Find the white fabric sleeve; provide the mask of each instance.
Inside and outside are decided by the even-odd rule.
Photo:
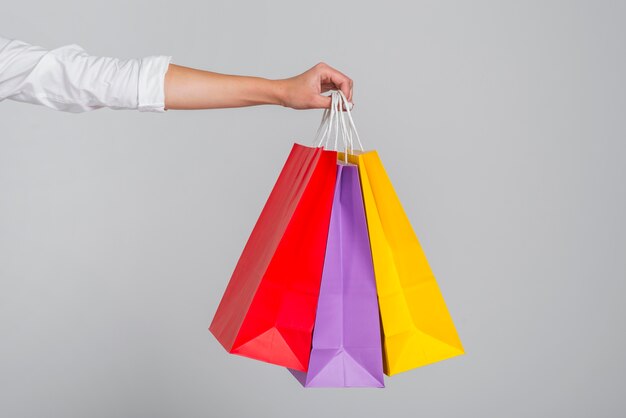
[[[172,56],[151,56],[126,60],[118,58],[91,56],[80,45],[72,44],[49,50],[20,41],[0,38],[0,101],[7,99],[42,105],[58,110],[77,113],[108,107],[112,109],[136,109],[141,111],[164,112],[164,79]]]

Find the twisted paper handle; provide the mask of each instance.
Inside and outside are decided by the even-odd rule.
[[[359,136],[350,111],[350,104],[342,91],[334,90],[331,93],[331,108],[325,109],[314,139],[313,144],[317,147],[322,146],[327,149],[329,141],[333,133],[335,137],[334,146],[333,150],[337,151],[338,139],[341,131],[342,140],[344,144],[344,153],[346,163],[347,161],[347,155],[352,153],[354,146],[354,138],[355,136],[362,152],[364,149]],[[346,125],[344,113],[348,114],[349,124]],[[345,113],[341,108],[345,108]]]

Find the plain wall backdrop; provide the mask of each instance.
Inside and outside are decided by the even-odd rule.
[[[221,72],[280,78],[299,73],[324,60],[355,79],[354,118],[365,147],[377,149],[427,255],[468,354],[386,379],[385,390],[303,390],[286,369],[227,354],[207,329],[238,258],[294,141],[310,145],[322,112],[270,107],[154,114],[104,109],[84,114],[65,114],[42,107],[7,101],[0,103],[0,415],[4,418],[370,417],[405,416],[430,417],[615,417],[625,415],[626,215],[626,2],[615,1],[245,1],[33,1],[3,1],[0,11],[1,34],[50,48],[76,42],[92,54],[128,58],[159,54],[172,55],[174,63]]]

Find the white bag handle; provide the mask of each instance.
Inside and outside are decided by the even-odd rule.
[[[315,142],[319,147],[323,144],[327,146],[334,126],[336,136],[338,133],[338,118],[344,115],[339,110],[343,100],[345,103],[348,101],[336,91],[331,91],[331,106],[324,111],[323,117],[315,137]],[[348,133],[348,138],[352,137],[350,133]],[[336,137],[335,142],[336,143],[338,138]],[[346,104],[346,109],[349,106]]]
[[[338,90],[338,92],[344,104],[350,123],[350,128],[353,130],[350,133],[350,139],[352,142],[352,132],[354,132],[355,135],[359,144],[360,150],[364,152],[364,148],[362,144],[359,136],[353,119],[351,115],[350,106],[350,104],[342,91]]]
[[[318,147],[323,145],[327,149],[333,133],[335,137],[334,144],[334,150],[338,150],[338,142],[340,131],[345,150],[348,150],[349,146],[348,142],[350,137],[347,131],[343,116],[340,112],[340,107],[342,104],[340,96],[335,92],[331,92],[331,105],[329,109],[325,109],[324,114],[316,135],[315,144]],[[345,160],[347,163],[347,154]]]
[[[342,91],[336,91],[331,91],[331,104],[330,108],[325,109],[314,139],[314,145],[318,147],[322,146],[327,149],[328,143],[333,133],[335,134],[335,139],[334,150],[337,150],[339,131],[341,130],[342,139],[344,143],[344,156],[347,163],[347,153],[352,153],[354,145],[352,136],[356,136],[361,151],[364,151],[364,149],[354,123],[350,110],[350,104]],[[347,126],[345,120],[344,113],[348,114],[349,123]],[[345,107],[346,113],[341,109]]]

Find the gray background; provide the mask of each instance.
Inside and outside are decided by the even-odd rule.
[[[77,116],[21,103],[0,103],[0,417],[231,417],[532,416],[624,416],[626,225],[625,173],[626,95],[626,3],[617,1],[332,2],[260,1],[23,1],[3,1],[0,22],[2,34],[51,48],[75,42],[94,54],[129,58],[157,54],[172,55],[175,63],[223,72],[279,78],[294,75],[323,59],[355,79],[355,120],[366,146],[378,150],[432,265],[468,354],[390,378],[384,390],[303,390],[285,369],[227,354],[206,329],[246,240],[294,141],[310,143],[322,112],[271,107],[150,114],[105,109]]]

